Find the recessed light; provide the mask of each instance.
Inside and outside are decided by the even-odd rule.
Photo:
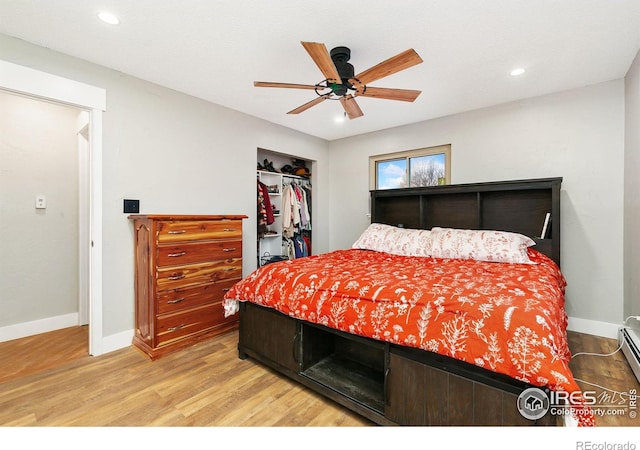
[[[521,75],[525,73],[525,69],[523,68],[517,68],[513,70],[510,73],[511,76],[517,76]]]
[[[114,25],[118,25],[120,22],[118,18],[113,14],[108,12],[103,11],[98,13],[98,15],[99,19],[108,24]]]

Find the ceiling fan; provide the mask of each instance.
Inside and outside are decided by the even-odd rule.
[[[361,117],[363,113],[356,101],[357,96],[413,102],[422,91],[373,87],[368,84],[423,62],[419,55],[412,49],[407,50],[355,75],[353,66],[348,62],[351,55],[350,49],[346,47],[335,47],[329,53],[323,43],[302,42],[303,46],[321,71],[325,79],[314,85],[254,81],[254,87],[268,87],[302,89],[314,90],[318,94],[316,98],[288,112],[287,114],[298,114],[326,100],[339,100],[345,110],[345,114],[351,119]]]

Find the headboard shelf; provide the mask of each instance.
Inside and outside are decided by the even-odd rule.
[[[516,232],[533,238],[536,242],[536,249],[552,258],[560,266],[560,193],[562,177],[450,185],[416,188],[381,190],[371,190],[371,222],[417,229],[430,229],[437,226],[451,228],[496,230]],[[546,213],[551,213],[551,223],[545,237],[540,236]]]

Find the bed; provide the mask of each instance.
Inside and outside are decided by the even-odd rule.
[[[224,297],[225,315],[240,314],[239,357],[255,359],[381,425],[560,425],[567,422],[588,427],[595,423],[569,368],[570,355],[566,335],[567,319],[564,308],[565,280],[560,270],[560,177],[371,192],[371,224],[350,248],[263,266],[233,286]]]

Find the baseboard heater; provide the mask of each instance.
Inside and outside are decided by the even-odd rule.
[[[619,332],[618,343],[632,370],[639,382],[640,382],[640,340],[637,331],[629,328],[620,328]]]

